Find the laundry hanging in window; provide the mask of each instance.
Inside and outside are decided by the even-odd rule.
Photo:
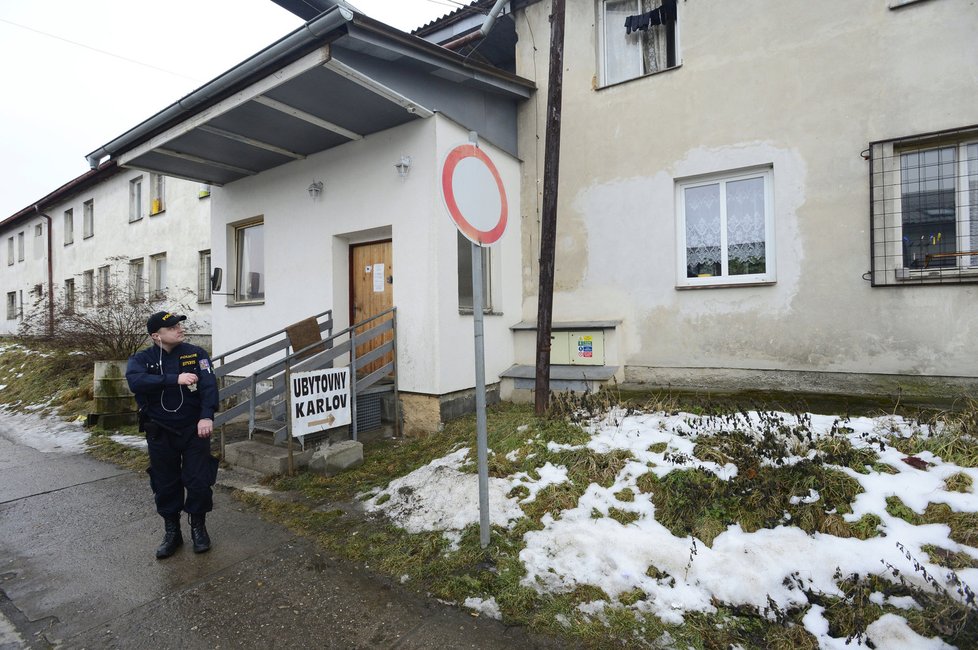
[[[644,13],[626,17],[625,21],[626,35],[636,31],[647,31],[650,27],[664,25],[675,22],[677,17],[676,0],[664,0],[661,6]]]

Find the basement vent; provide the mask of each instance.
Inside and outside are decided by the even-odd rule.
[[[371,431],[380,428],[382,421],[382,409],[381,394],[368,394],[357,397],[357,428],[358,432],[362,432]]]

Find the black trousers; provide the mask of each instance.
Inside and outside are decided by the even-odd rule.
[[[173,428],[157,423],[145,424],[150,461],[149,474],[157,511],[162,517],[178,516],[182,510],[192,514],[205,514],[213,509],[212,486],[216,479],[218,460],[210,455],[210,439],[197,437],[197,423]]]

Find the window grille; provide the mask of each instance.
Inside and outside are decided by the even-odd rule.
[[[963,128],[871,143],[869,147],[871,214],[871,262],[870,279],[873,286],[896,286],[978,282],[978,126]]]

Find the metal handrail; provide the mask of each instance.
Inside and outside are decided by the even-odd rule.
[[[335,333],[330,332],[328,336],[277,359],[222,390],[222,399],[227,399],[248,391],[251,395],[246,402],[237,404],[226,412],[234,415],[243,414],[242,407],[246,403],[249,416],[249,438],[256,429],[256,408],[259,403],[264,404],[285,393],[288,388],[283,381],[279,387],[274,386],[285,374],[287,370],[294,370],[293,363],[299,358],[297,366],[305,370],[316,370],[331,365],[336,358],[345,354],[350,354],[350,363],[354,373],[360,367],[387,353],[392,353],[395,359],[358,381],[353,377],[354,397],[390,372],[396,372],[396,306],[382,312]],[[355,347],[387,333],[393,332],[392,341],[382,344],[383,353],[372,350],[358,360]],[[287,328],[283,329],[213,358],[222,360],[231,355],[253,347],[273,337],[286,332]],[[351,401],[352,433],[353,439],[357,440],[356,421],[356,398]],[[399,436],[400,430],[396,376],[394,385],[395,403],[395,425]],[[257,396],[257,388],[259,380],[272,380],[273,387]],[[220,424],[222,433],[221,445],[223,456],[224,442],[224,412],[219,412],[215,417],[215,424]],[[390,320],[371,327],[364,332],[357,334],[357,330],[388,316]],[[327,348],[313,356],[306,357],[307,353],[319,347]],[[335,340],[348,335],[350,340],[334,346]],[[328,310],[316,315],[317,319],[332,312]],[[288,349],[287,338],[283,347]]]
[[[220,361],[223,366],[227,357],[257,345],[258,344],[280,335],[286,333],[287,327],[281,329],[226,352],[220,355],[211,356],[212,362]],[[321,317],[332,313],[332,309],[328,309],[312,317],[317,320]]]

